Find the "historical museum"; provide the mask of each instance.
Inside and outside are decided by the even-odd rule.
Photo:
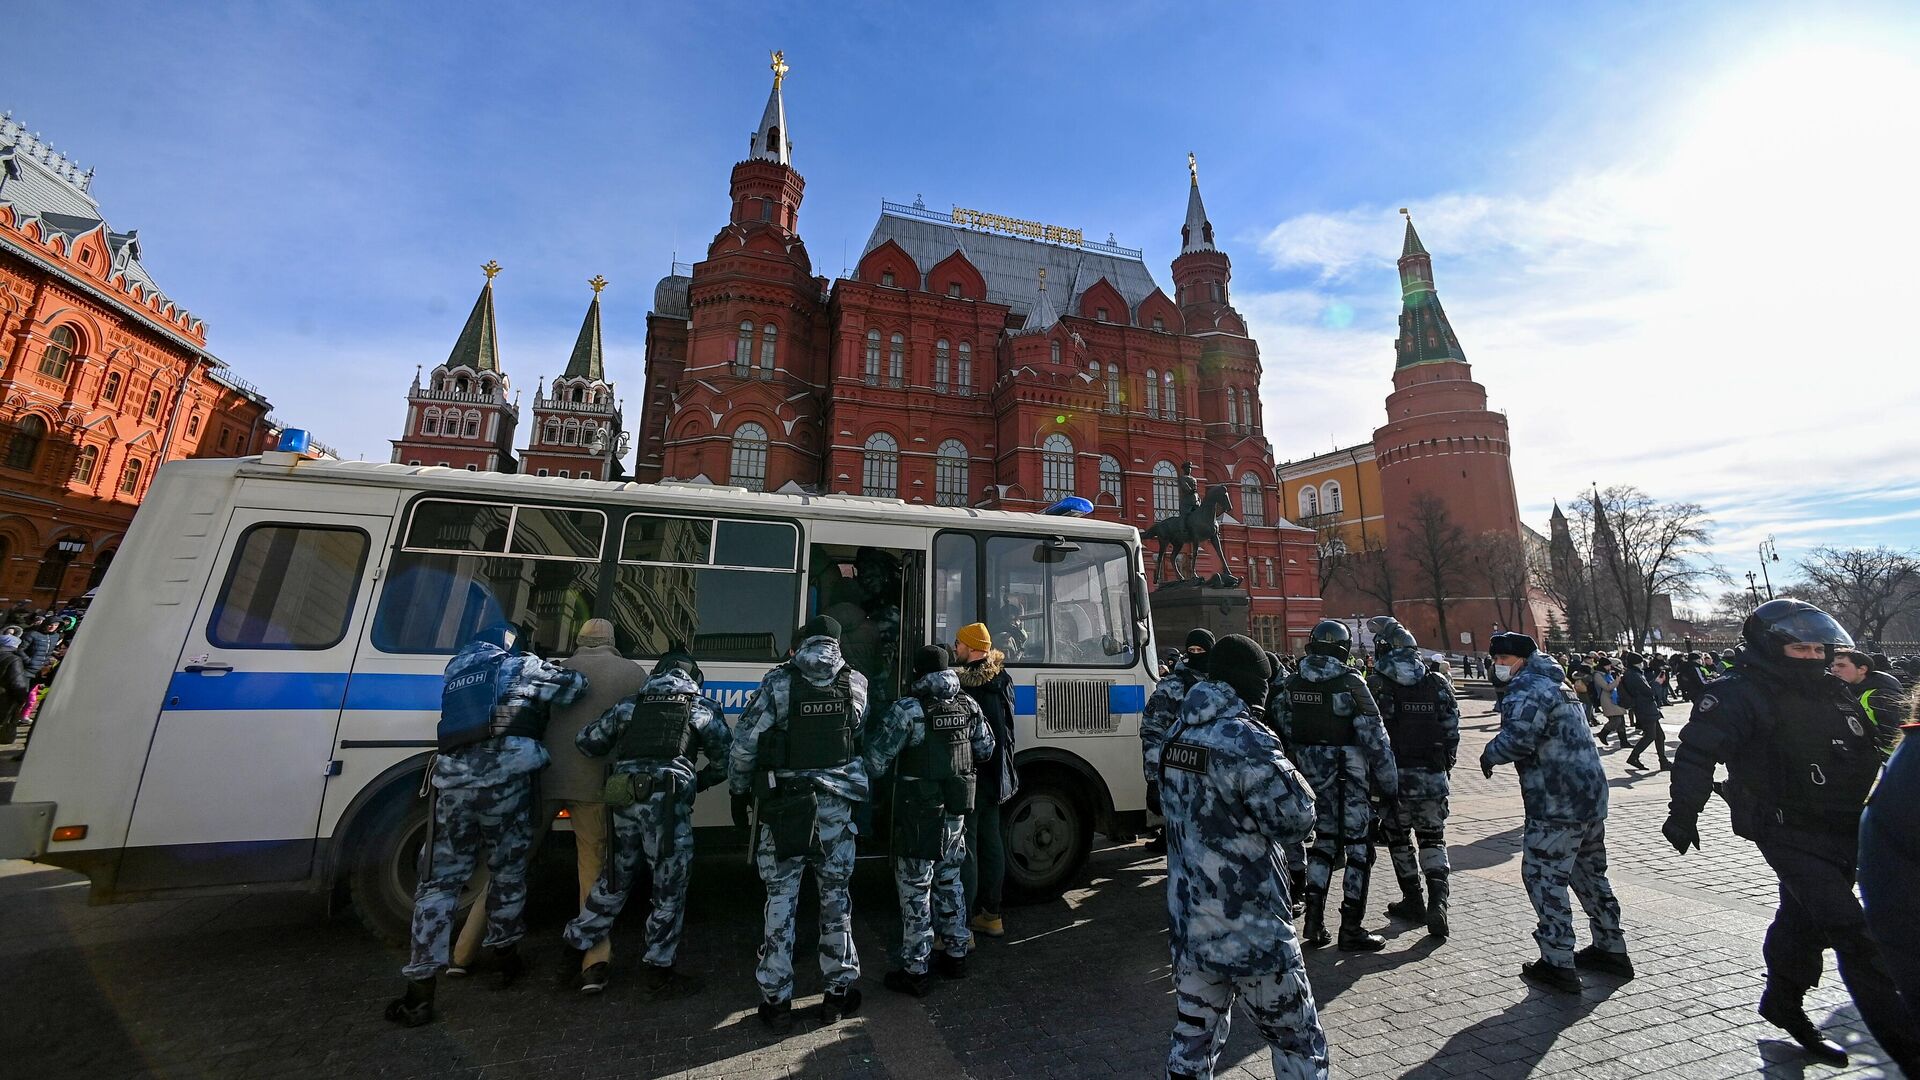
[[[207,350],[206,325],[158,287],[144,265],[138,230],[116,231],[106,223],[91,192],[93,177],[9,115],[0,121],[0,398],[0,607],[51,608],[100,583],[159,465],[181,458],[248,455],[272,446],[278,435],[266,398]]]

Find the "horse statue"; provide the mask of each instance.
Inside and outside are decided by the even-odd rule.
[[[1226,569],[1227,564],[1216,520],[1230,509],[1229,487],[1225,484],[1213,484],[1197,506],[1183,513],[1161,520],[1141,533],[1143,539],[1158,540],[1154,581],[1156,587],[1161,586],[1163,566],[1171,550],[1177,581],[1192,584],[1206,584],[1230,588],[1241,583]],[[1197,559],[1203,541],[1209,542],[1220,564],[1220,571],[1207,580],[1197,575]],[[1187,572],[1182,575],[1180,560],[1181,551],[1190,547]]]

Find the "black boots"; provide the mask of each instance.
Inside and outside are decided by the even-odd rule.
[[[408,981],[404,996],[389,1003],[384,1012],[387,1020],[406,1027],[416,1027],[431,1021],[434,1015],[435,978],[429,978]]]
[[[643,962],[642,989],[649,997],[657,1001],[677,1000],[698,993],[703,984],[699,978],[682,974],[671,968]],[[589,971],[599,968],[605,965],[595,964]]]
[[[1590,945],[1575,953],[1574,964],[1578,968],[1616,976],[1624,980],[1631,980],[1634,976],[1634,969],[1629,955],[1624,952],[1611,952],[1600,949],[1597,945]]]
[[[851,986],[841,991],[826,991],[820,1010],[821,1023],[829,1025],[837,1022],[843,1018],[852,1017],[857,1013],[862,1001],[862,993],[858,988]]]
[[[933,970],[944,979],[954,980],[967,978],[967,958],[963,956],[957,957],[945,952],[937,952],[933,955],[932,966]]]
[[[933,980],[931,974],[926,972],[915,974],[902,969],[888,971],[883,978],[883,985],[890,990],[916,997],[925,997],[930,992]]]
[[[1763,993],[1757,1012],[1764,1019],[1784,1031],[1806,1050],[1809,1056],[1818,1063],[1834,1066],[1845,1066],[1848,1062],[1848,1055],[1844,1048],[1825,1037],[1803,1010],[1803,993],[1770,984]]]
[[[1583,983],[1574,967],[1562,967],[1551,964],[1542,958],[1523,964],[1519,975],[1523,980],[1548,989],[1566,993],[1579,994]]]
[[[1375,952],[1384,948],[1385,940],[1382,936],[1370,933],[1364,929],[1364,903],[1343,903],[1340,909],[1341,923],[1336,947],[1343,951]]]
[[[1308,895],[1305,899],[1305,922],[1302,935],[1303,942],[1307,947],[1316,948],[1323,947],[1331,943],[1332,939],[1325,926],[1325,915],[1326,897],[1322,895]]]
[[[491,957],[491,965],[498,974],[497,989],[508,989],[527,971],[527,963],[519,953],[516,943],[489,950]]]
[[[794,1028],[794,1021],[791,1001],[771,1002],[762,1000],[757,1009],[759,1020],[775,1034],[783,1036],[791,1033]]]
[[[1427,917],[1427,905],[1422,896],[1421,884],[1418,876],[1400,877],[1399,882],[1403,895],[1401,900],[1388,904],[1386,910],[1390,916],[1418,923]]]
[[[1444,940],[1449,934],[1448,909],[1450,894],[1449,876],[1445,871],[1427,875],[1429,894],[1426,912],[1426,923],[1429,935]]]

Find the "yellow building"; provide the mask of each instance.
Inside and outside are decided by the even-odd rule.
[[[1342,448],[1317,456],[1278,466],[1282,513],[1300,526],[1317,531],[1323,555],[1364,551],[1384,545],[1387,537],[1380,478],[1371,443]]]

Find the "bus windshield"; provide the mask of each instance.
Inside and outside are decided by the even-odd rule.
[[[1025,665],[1128,667],[1136,661],[1132,635],[1131,555],[1125,545],[1115,542],[992,535],[981,537],[948,533],[936,543],[935,622],[948,635],[975,618],[985,623],[1010,663]]]

